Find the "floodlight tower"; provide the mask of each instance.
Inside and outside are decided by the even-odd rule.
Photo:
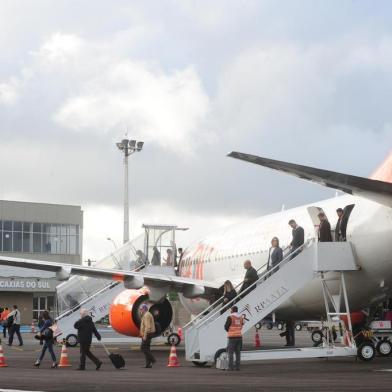
[[[143,148],[144,142],[140,141],[124,139],[120,142],[116,143],[116,145],[120,151],[125,155],[123,160],[124,164],[124,224],[123,239],[123,243],[129,242],[129,200],[128,169],[128,157],[136,152],[140,152]]]

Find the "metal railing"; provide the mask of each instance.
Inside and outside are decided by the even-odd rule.
[[[223,302],[224,295],[221,297],[207,308],[201,312],[192,320],[184,326],[184,330],[185,329],[193,325],[197,328],[199,328],[216,315],[221,313],[222,309],[227,308],[223,311],[226,311],[239,300],[243,298],[257,286],[264,281],[274,274],[280,267],[293,259],[301,252],[306,248],[310,246],[316,239],[308,239],[302,246],[287,254],[283,259],[283,260],[276,265],[270,268],[263,271],[257,280],[243,291],[237,294],[235,298],[234,298],[222,307],[218,307],[219,304]],[[267,262],[258,269],[257,272],[266,267],[269,262]],[[244,280],[235,287],[236,289],[246,281]]]

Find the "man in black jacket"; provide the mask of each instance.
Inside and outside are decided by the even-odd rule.
[[[294,219],[289,220],[289,224],[292,229],[292,242],[290,243],[291,251],[292,255],[291,255],[290,259],[293,259],[296,255],[302,251],[301,247],[303,246],[304,242],[304,229],[300,226],[298,225]]]
[[[320,212],[318,215],[320,222],[318,233],[318,241],[321,242],[332,242],[331,226],[324,212]]]
[[[258,279],[258,275],[256,270],[252,265],[250,260],[246,260],[244,263],[244,268],[246,271],[242,286],[241,285],[240,293],[241,293],[254,284]],[[256,288],[256,285],[250,290],[250,291]]]
[[[346,237],[347,219],[342,208],[338,208],[336,211],[338,216],[338,219],[335,230],[335,241],[346,241]]]
[[[80,367],[76,370],[85,370],[86,355],[96,366],[96,370],[99,370],[102,364],[102,362],[92,354],[90,350],[92,339],[93,333],[100,342],[102,336],[99,334],[91,317],[88,313],[87,310],[82,308],[80,311],[81,318],[74,324],[74,328],[78,330],[78,340],[80,347]]]

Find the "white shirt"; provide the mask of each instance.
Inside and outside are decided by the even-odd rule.
[[[14,317],[14,324],[20,325],[21,321],[21,315],[19,310],[17,309],[16,309],[9,313],[9,314],[7,318],[8,318],[12,316]]]

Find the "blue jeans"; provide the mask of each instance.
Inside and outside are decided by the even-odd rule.
[[[48,350],[52,358],[53,362],[56,362],[56,357],[53,348],[53,340],[46,340],[48,341],[44,341],[44,345],[43,345],[41,353],[39,357],[39,361],[42,361],[46,352],[46,350]]]

